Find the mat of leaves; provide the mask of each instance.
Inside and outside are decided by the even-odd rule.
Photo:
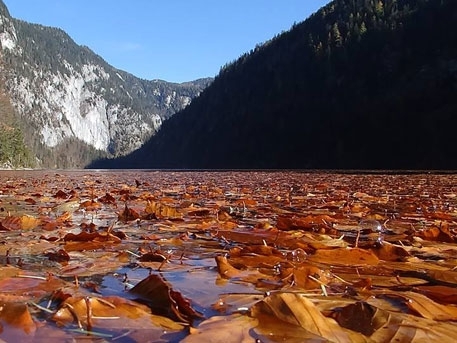
[[[453,174],[414,174],[404,175],[277,172],[165,172],[143,171],[104,172],[88,171],[1,171],[0,179],[0,340],[5,341],[38,341],[211,342],[395,342],[449,341],[457,338],[457,245],[457,176]]]

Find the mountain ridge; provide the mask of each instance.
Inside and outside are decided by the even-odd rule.
[[[17,112],[17,120],[22,126],[26,142],[37,157],[38,164],[44,167],[56,167],[63,168],[82,167],[97,156],[121,156],[139,147],[150,137],[156,133],[164,121],[186,106],[211,82],[211,78],[200,79],[179,84],[160,80],[145,80],[111,66],[100,56],[87,47],[76,44],[70,36],[61,29],[26,22],[11,17],[5,4],[0,0],[0,15],[1,75],[5,90],[10,95],[12,104]],[[72,151],[67,151],[67,147],[73,147]]]
[[[123,159],[97,161],[88,167],[131,168],[229,168],[368,169],[457,169],[457,164],[452,151],[457,142],[452,130],[456,123],[457,103],[457,34],[451,29],[457,20],[456,2],[444,0],[335,0],[287,32],[279,34],[270,41],[252,50],[222,69],[213,82],[192,104],[165,123],[159,132],[139,149]]]

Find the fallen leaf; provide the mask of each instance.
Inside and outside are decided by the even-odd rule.
[[[121,213],[118,214],[118,220],[122,221],[123,222],[127,222],[135,220],[139,218],[141,216],[133,209],[128,207],[126,203],[124,209]]]
[[[446,286],[440,285],[422,285],[416,287],[414,290],[440,303],[457,304],[457,288],[453,287]]]
[[[246,315],[235,314],[227,316],[214,316],[204,321],[197,326],[197,328],[190,328],[190,334],[180,342],[185,343],[198,343],[202,342],[221,343],[237,342],[242,343],[251,343],[255,341],[255,339],[251,334],[252,328],[258,325],[258,321],[257,320]]]
[[[170,284],[164,280],[161,276],[153,274],[141,281],[130,290],[130,293],[139,296],[143,301],[147,301],[153,312],[181,322],[190,322],[194,319],[199,318],[203,316],[192,308],[190,302],[186,299],[178,292],[173,290]]]
[[[36,325],[32,318],[27,306],[26,303],[20,302],[0,302],[0,339],[5,339],[8,341],[13,341],[18,339],[18,336],[24,339],[26,338],[22,335],[18,335],[14,329],[18,329],[22,331],[29,337],[34,335],[33,334],[36,330]]]
[[[326,263],[330,265],[377,265],[379,261],[378,257],[371,251],[358,248],[337,248],[333,249],[322,249],[318,250],[313,254],[309,255],[308,259],[311,261]]]
[[[182,218],[182,214],[174,207],[161,203],[153,201],[148,201],[144,211],[147,214],[154,214],[157,218],[161,218],[178,219]]]
[[[366,336],[373,334],[376,328],[373,320],[373,316],[375,311],[371,306],[363,302],[358,301],[358,302],[339,308],[335,309],[332,317],[337,321],[339,325],[343,327],[354,331],[359,332]]]
[[[28,215],[25,215],[21,216],[21,228],[24,230],[30,230],[35,228],[41,224],[41,220],[32,216]]]
[[[70,257],[67,252],[63,249],[59,249],[58,251],[51,251],[47,252],[44,254],[49,260],[59,262],[68,262],[70,259]]]
[[[303,328],[307,331],[323,339],[333,342],[368,342],[369,340],[362,334],[342,328],[335,320],[325,317],[307,297],[297,293],[287,293],[280,292],[273,293],[252,307],[251,314],[254,318],[260,318],[264,315],[272,316],[278,320],[278,326],[282,321]]]
[[[449,305],[444,305],[437,303],[426,296],[425,295],[413,292],[386,292],[382,294],[385,296],[392,296],[403,299],[406,306],[420,315],[425,318],[440,321],[457,321],[457,307]]]
[[[147,306],[119,297],[114,296],[100,297],[80,297],[69,297],[62,303],[60,307],[52,317],[54,321],[61,325],[67,325],[77,320],[86,328],[90,330],[100,328],[118,331],[128,329],[155,330],[160,329],[162,333],[164,329],[175,331],[181,331],[184,327],[182,325],[164,317],[151,314]],[[90,311],[90,316],[87,315]]]

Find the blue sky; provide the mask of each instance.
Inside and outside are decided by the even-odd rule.
[[[293,23],[302,21],[331,0],[125,0],[3,0],[13,17],[33,23],[62,28],[80,45],[86,45],[116,68],[124,70],[144,79],[161,79],[172,82],[182,82],[204,77],[216,75],[222,65],[233,60],[276,34],[289,29]]]

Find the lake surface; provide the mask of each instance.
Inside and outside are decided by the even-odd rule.
[[[70,299],[107,298],[113,297],[148,304],[152,310],[177,322],[188,320],[187,324],[196,328],[206,320],[223,316],[229,324],[235,316],[255,316],[257,303],[271,292],[304,292],[317,302],[324,292],[339,298],[349,284],[356,295],[364,288],[398,291],[399,286],[454,285],[457,221],[457,177],[456,173],[402,172],[235,171],[79,170],[22,170],[18,171],[0,171],[0,218],[2,238],[0,246],[0,301],[26,304],[32,321],[16,326],[0,314],[4,329],[0,339],[25,339],[31,337],[45,340],[46,335],[61,339],[110,337],[119,341],[142,340],[143,335],[151,335],[159,341],[193,341],[187,329],[164,330],[155,320],[147,325],[140,321],[124,328],[96,319],[94,327],[85,322],[87,315],[82,315],[80,326],[73,320],[61,324],[54,316],[69,302],[52,294],[61,289]],[[202,316],[193,318],[183,309],[171,314],[158,305],[154,295],[130,291],[151,275],[160,277],[160,287],[167,287],[188,300],[193,310]],[[265,341],[264,328],[260,323],[252,337]],[[345,255],[339,258],[327,257],[341,250]],[[277,330],[277,341],[288,336]],[[438,269],[446,276],[437,276],[431,272]],[[354,252],[351,263],[344,259]]]

